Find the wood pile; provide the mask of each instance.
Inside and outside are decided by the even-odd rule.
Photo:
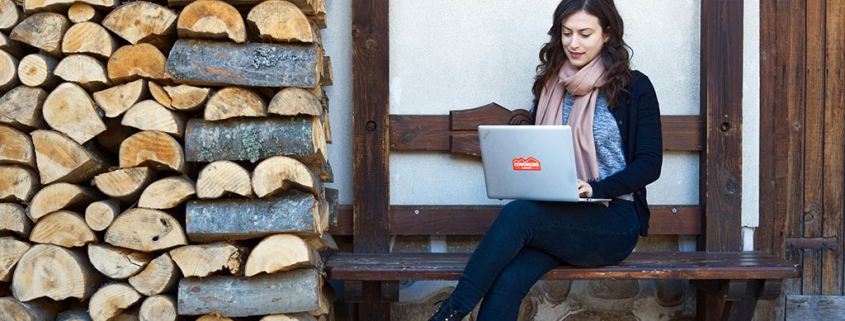
[[[0,271],[0,320],[239,320],[333,320],[333,290],[324,283],[320,251],[337,247],[326,230],[337,214],[337,192],[322,185],[333,180],[325,148],[331,141],[327,99],[323,87],[332,84],[330,60],[324,54],[319,30],[326,27],[324,0],[169,0],[118,2],[111,0],[0,0]]]

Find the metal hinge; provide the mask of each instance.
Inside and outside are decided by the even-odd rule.
[[[828,250],[837,251],[839,248],[839,243],[838,238],[834,236],[835,237],[817,238],[787,238],[787,249],[796,250]]]

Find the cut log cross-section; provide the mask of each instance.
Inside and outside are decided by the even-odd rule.
[[[0,203],[0,232],[7,231],[15,233],[24,238],[28,238],[33,225],[32,221],[28,218],[23,206],[15,203]]]
[[[85,246],[90,243],[95,243],[98,241],[97,237],[87,224],[82,216],[75,212],[61,210],[49,214],[43,217],[37,222],[33,228],[30,236],[30,240],[35,243],[48,244],[52,244],[68,248]]]
[[[69,20],[75,24],[80,24],[86,22],[93,22],[98,23],[102,21],[103,17],[94,7],[86,3],[76,2],[68,8],[68,16]]]
[[[0,165],[21,165],[36,169],[34,148],[30,137],[22,132],[8,126],[0,125]]]
[[[108,228],[116,217],[120,214],[120,201],[113,199],[98,201],[89,204],[85,211],[85,221],[92,230],[97,231],[102,231]]]
[[[151,209],[135,208],[127,211],[117,217],[110,227],[106,230],[105,241],[111,245],[146,252],[165,250],[187,244],[185,234],[179,222],[172,216],[164,212]]]
[[[70,26],[70,22],[64,15],[53,12],[42,12],[31,15],[15,26],[10,35],[11,39],[24,43],[41,50],[55,57],[61,57],[61,41],[63,36]]]
[[[312,29],[308,19],[304,13],[295,5],[287,1],[277,0],[271,0],[262,2],[252,8],[247,16],[247,21],[252,30],[256,30],[261,39],[265,41],[276,42],[302,42],[309,43],[314,41]]]
[[[41,297],[46,297],[59,301],[68,298],[88,299],[95,290],[101,283],[102,276],[94,270],[85,254],[79,249],[70,250],[62,247],[48,244],[35,244],[23,256],[19,262],[13,276],[12,287],[15,297],[25,302]],[[51,271],[45,274],[41,271]]]
[[[150,43],[161,49],[166,48],[170,42],[170,38],[176,34],[176,23],[178,15],[173,11],[160,5],[144,1],[133,1],[122,5],[114,10],[105,17],[102,22],[103,26],[118,35],[132,44],[146,43]]]
[[[322,278],[316,270],[310,269],[301,269],[281,273],[261,275],[249,278],[242,278],[231,276],[216,276],[205,278],[185,278],[180,281],[178,293],[179,301],[179,314],[186,315],[199,315],[218,311],[222,316],[233,317],[256,315],[278,314],[317,310],[324,304],[321,297]]]
[[[254,171],[252,181],[252,186],[257,196],[261,198],[269,196],[281,191],[288,190],[294,188],[314,194],[319,199],[323,193],[323,187],[316,175],[305,165],[299,161],[289,157],[281,156],[277,156],[265,160],[258,164]]]
[[[320,236],[325,227],[321,224],[322,204],[309,193],[292,190],[270,198],[249,200],[245,199],[198,200],[188,201],[186,209],[186,224],[185,229],[192,242],[208,242],[230,240],[241,240],[259,238],[275,234],[286,233],[292,233],[303,236]]]
[[[40,190],[32,199],[29,209],[29,215],[32,220],[36,222],[47,214],[63,209],[83,208],[92,202],[100,198],[99,194],[95,189],[88,187],[84,187],[69,183],[56,183],[47,186]]]
[[[157,169],[164,170],[169,170],[183,173],[185,169],[185,162],[182,147],[176,139],[166,133],[155,131],[143,131],[133,135],[128,138],[121,144],[119,156],[121,168],[134,167],[146,165],[153,166]]]
[[[87,181],[108,168],[109,164],[105,162],[102,154],[90,145],[85,148],[66,136],[52,130],[36,130],[31,133],[36,155],[36,161],[42,184],[49,184],[55,182],[70,182],[74,183]]]
[[[5,93],[0,100],[0,123],[4,123],[19,129],[23,128],[28,130],[46,127],[46,123],[43,121],[42,112],[42,106],[48,94],[44,89],[40,88],[24,86],[18,86]]]
[[[139,273],[149,264],[153,257],[147,253],[139,252],[103,244],[93,244],[88,246],[88,256],[93,266],[100,272],[107,277],[113,279],[126,279]]]
[[[138,202],[138,207],[156,209],[169,209],[177,206],[196,194],[196,190],[195,183],[187,177],[168,177],[152,183],[142,193]]]
[[[208,121],[216,121],[230,118],[247,117],[263,117],[267,116],[267,103],[259,94],[252,90],[238,87],[228,87],[215,92],[209,99],[204,111],[204,119]]]
[[[39,299],[26,302],[21,302],[13,297],[4,297],[0,299],[0,315],[4,320],[25,321],[51,321],[56,320],[57,313],[61,307],[60,303],[47,299]]]
[[[202,40],[188,40],[182,39],[175,43],[168,56],[166,68],[169,77],[180,83],[199,85],[236,85],[266,87],[286,87],[291,86],[313,88],[317,86],[317,70],[318,52],[315,44],[284,44],[250,43],[238,44],[226,42],[214,42]]]
[[[175,289],[178,283],[181,274],[179,269],[175,264],[168,253],[165,252],[153,260],[139,273],[129,278],[129,283],[139,292],[144,295],[151,296]]]
[[[122,125],[139,129],[140,130],[154,130],[170,134],[178,138],[182,138],[184,134],[185,122],[186,120],[184,116],[166,108],[154,100],[145,100],[137,103],[128,110],[126,112],[121,122]]]
[[[299,88],[290,87],[283,89],[276,94],[271,101],[268,107],[268,113],[286,116],[306,115],[317,116],[321,115],[323,111],[323,107],[321,102],[314,94],[307,90]]]
[[[240,14],[234,6],[223,1],[209,1],[205,0],[191,2],[180,12],[177,23],[177,31],[180,38],[209,39],[228,39],[237,43],[245,43],[247,35],[245,24]]]
[[[71,83],[63,83],[50,93],[46,99],[43,106],[43,116],[46,122],[54,129],[65,134],[79,144],[83,144],[106,130],[105,124],[98,114],[94,102],[86,91],[78,85]]]
[[[0,91],[8,90],[18,85],[19,83],[19,76],[18,72],[19,68],[19,60],[10,54],[0,50]]]
[[[149,79],[164,79],[166,58],[159,49],[152,45],[145,43],[135,45],[131,45],[123,46],[116,50],[109,59],[107,65],[108,76],[112,82],[119,84],[142,78]]]
[[[6,32],[10,30],[22,20],[24,19],[24,14],[20,6],[17,6],[15,2],[11,0],[0,0],[0,31]]]
[[[73,82],[78,84],[89,91],[96,91],[107,87],[111,85],[110,79],[106,73],[106,66],[101,62],[92,56],[81,54],[73,54],[66,57],[59,62],[54,71],[55,75],[69,82]]]
[[[322,164],[326,162],[326,151],[322,128],[318,117],[303,117],[275,118],[256,118],[234,119],[212,122],[208,122],[201,119],[190,119],[187,125],[185,140],[185,149],[187,161],[209,162],[219,160],[228,160],[237,161],[246,160],[253,162],[275,156],[281,155],[293,157],[309,164]]]
[[[25,252],[30,249],[30,244],[16,239],[12,237],[0,237],[0,282],[7,282],[11,281],[12,273],[16,265]]]
[[[155,173],[150,167],[143,167],[124,168],[101,174],[94,177],[93,183],[100,191],[112,198],[117,199],[125,203],[133,203],[138,200],[142,192],[152,181]]]
[[[85,3],[103,9],[110,10],[115,7],[115,0],[23,0],[24,8],[24,12],[28,14],[35,12],[45,11],[62,12],[66,11],[75,2]]]
[[[251,184],[250,173],[245,169],[236,163],[229,161],[216,161],[205,166],[198,176],[196,184],[196,194],[199,199],[213,199],[220,198],[228,194],[235,194],[246,197],[253,197],[253,189]]]
[[[66,54],[87,54],[100,59],[108,59],[114,52],[117,48],[117,44],[115,40],[107,30],[98,23],[90,22],[82,22],[71,26],[67,31],[62,41],[62,51]]]
[[[106,285],[99,289],[93,294],[89,303],[89,312],[93,321],[104,321],[111,320],[125,309],[140,301],[144,297],[128,284],[120,283],[114,283]]]
[[[208,244],[188,245],[176,248],[169,252],[173,260],[180,269],[185,277],[205,277],[210,275],[215,272],[224,271],[237,276],[243,275],[243,268],[247,258],[247,249],[227,243],[212,243]]]
[[[40,187],[38,175],[30,168],[18,165],[0,165],[0,201],[6,201],[28,203],[38,191]]]
[[[53,74],[58,63],[56,59],[48,55],[38,53],[25,56],[20,62],[18,66],[18,73],[21,83],[27,86],[34,87],[54,88],[62,81]]]
[[[251,252],[246,263],[245,271],[245,275],[250,277],[260,273],[273,273],[307,267],[318,268],[322,263],[319,253],[310,245],[299,236],[288,234],[278,234],[263,239]]]
[[[179,111],[195,111],[202,108],[210,93],[210,88],[197,87],[183,84],[178,86],[158,86],[158,89],[154,89],[152,84],[150,90],[158,102],[167,108]]]
[[[12,40],[4,33],[0,33],[0,50],[4,51],[9,54],[16,58],[22,58],[24,54],[20,45],[17,41]]]
[[[93,98],[101,109],[105,112],[105,116],[111,118],[118,117],[135,104],[148,96],[147,81],[143,79],[139,79],[134,81],[102,90],[94,93]]]
[[[149,297],[144,300],[139,309],[139,321],[175,321],[180,319],[177,312],[177,304],[175,299],[169,295],[157,295]]]

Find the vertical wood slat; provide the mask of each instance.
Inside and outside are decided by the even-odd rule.
[[[844,212],[843,203],[843,184],[845,184],[845,172],[843,166],[845,151],[845,106],[845,59],[845,40],[842,36],[845,32],[845,2],[836,0],[827,0],[826,5],[826,44],[824,101],[825,109],[824,158],[824,188],[825,194],[823,208],[823,237],[836,236],[841,240],[845,237],[842,225]],[[822,274],[821,293],[827,295],[843,295],[843,246],[840,240],[838,251],[824,251],[822,259]]]
[[[352,0],[352,48],[353,114],[352,118],[353,150],[353,222],[354,252],[375,253],[389,252],[389,0]],[[358,304],[357,312],[359,320],[386,321],[390,319],[390,305],[380,300],[380,282],[363,282],[363,302]]]
[[[701,203],[706,213],[704,249],[710,251],[741,251],[741,216],[737,209],[741,208],[741,186],[742,182],[741,163],[743,64],[743,2],[739,0],[704,0],[702,4],[701,69],[701,114],[706,116],[706,153],[704,153],[702,167],[705,172],[700,191]]]
[[[825,130],[824,89],[824,76],[823,71],[825,55],[824,49],[824,0],[808,0],[806,4],[806,36],[805,40],[806,52],[806,76],[804,95],[805,102],[804,113],[804,159],[803,170],[804,174],[803,193],[803,238],[813,238],[821,236],[823,211],[822,202],[826,198],[823,186],[824,169],[823,138]],[[821,278],[821,250],[805,250],[803,257],[804,277],[802,289],[803,294],[820,294]]]

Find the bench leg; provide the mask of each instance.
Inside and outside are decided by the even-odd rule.
[[[390,302],[382,302],[382,286],[381,282],[373,281],[362,282],[362,301],[356,305],[356,320],[361,321],[390,321]]]
[[[699,281],[693,282],[698,288],[698,299],[697,314],[699,320],[712,321],[749,321],[753,318],[758,300],[762,294],[768,296],[771,290],[765,286],[765,280],[723,280],[721,281],[716,280],[712,281]]]

